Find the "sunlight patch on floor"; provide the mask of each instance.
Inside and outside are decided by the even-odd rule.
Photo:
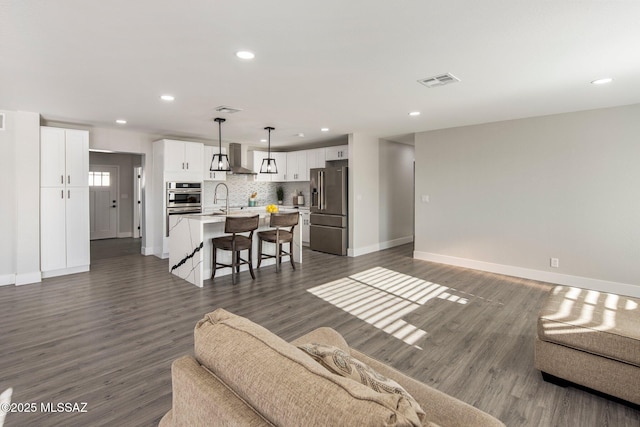
[[[8,409],[8,405],[11,403],[11,399],[13,391],[13,389],[12,388],[8,388],[0,394],[0,407]],[[8,410],[6,411],[2,409],[0,409],[0,427],[4,426],[5,417]]]
[[[454,289],[411,276],[380,267],[377,267],[309,289],[307,291],[324,300],[416,348],[421,349],[416,343],[428,333],[401,319],[431,300],[436,298],[464,305],[468,303],[468,299],[453,294]]]

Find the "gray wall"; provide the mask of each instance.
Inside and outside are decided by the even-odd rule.
[[[134,183],[133,168],[137,166],[141,166],[141,156],[135,154],[90,152],[90,165],[106,165],[110,166],[114,165],[119,166],[119,177],[118,186],[119,202],[118,235],[124,237],[131,237],[133,234],[133,204],[134,198],[133,189]]]
[[[640,199],[638,193],[640,186],[640,104],[628,106],[540,117],[419,133],[416,137],[416,226],[415,255],[419,258],[527,277],[630,294],[640,293]],[[560,258],[560,268],[550,268],[550,257]],[[422,201],[422,195],[429,197],[429,202]]]
[[[349,232],[348,255],[356,256],[379,250],[380,246],[379,229],[379,195],[380,191],[379,172],[379,139],[359,133],[349,134],[349,184]]]
[[[413,241],[414,211],[413,201],[414,197],[414,146],[384,140],[380,140],[379,147],[379,236],[381,248],[389,247]]]

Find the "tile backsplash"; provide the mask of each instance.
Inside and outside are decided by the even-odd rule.
[[[284,205],[293,205],[293,196],[302,192],[305,198],[305,206],[309,206],[309,202],[310,190],[308,181],[292,182],[258,182],[250,175],[227,175],[227,180],[223,182],[229,187],[229,206],[248,206],[248,201],[250,196],[253,192],[257,192],[257,206],[264,206],[277,203],[276,188],[281,184],[284,190]],[[220,183],[213,181],[205,181],[203,184],[203,204],[205,208],[213,206],[215,187]],[[224,197],[224,190],[221,186],[218,191],[218,196]],[[219,205],[225,205],[223,200]]]

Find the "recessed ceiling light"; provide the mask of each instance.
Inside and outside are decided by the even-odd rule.
[[[421,113],[418,111],[413,111],[408,113],[410,117],[411,116],[419,116]]]
[[[260,139],[260,142],[265,143],[267,142],[267,139]]]
[[[328,132],[330,129],[326,127],[324,127],[320,129],[322,130],[320,131],[324,132]]]
[[[243,59],[252,59],[256,56],[255,55],[253,52],[248,51],[240,51],[236,52],[236,54],[237,57]]]
[[[160,98],[164,101],[168,101],[168,102],[176,100],[175,99],[175,97],[171,95],[167,94],[163,94],[165,95],[161,95]]]
[[[304,133],[297,133],[296,136],[300,137],[304,137],[305,136]]]
[[[598,79],[591,81],[591,84],[597,85],[606,84],[611,82],[614,80],[611,78],[600,78],[602,79]]]
[[[126,120],[122,119],[117,119],[115,122],[118,124],[126,124],[127,122]]]

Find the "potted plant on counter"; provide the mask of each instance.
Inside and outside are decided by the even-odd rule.
[[[276,189],[277,200],[279,205],[281,205],[283,204],[284,196],[284,189],[282,186],[278,186]]]

